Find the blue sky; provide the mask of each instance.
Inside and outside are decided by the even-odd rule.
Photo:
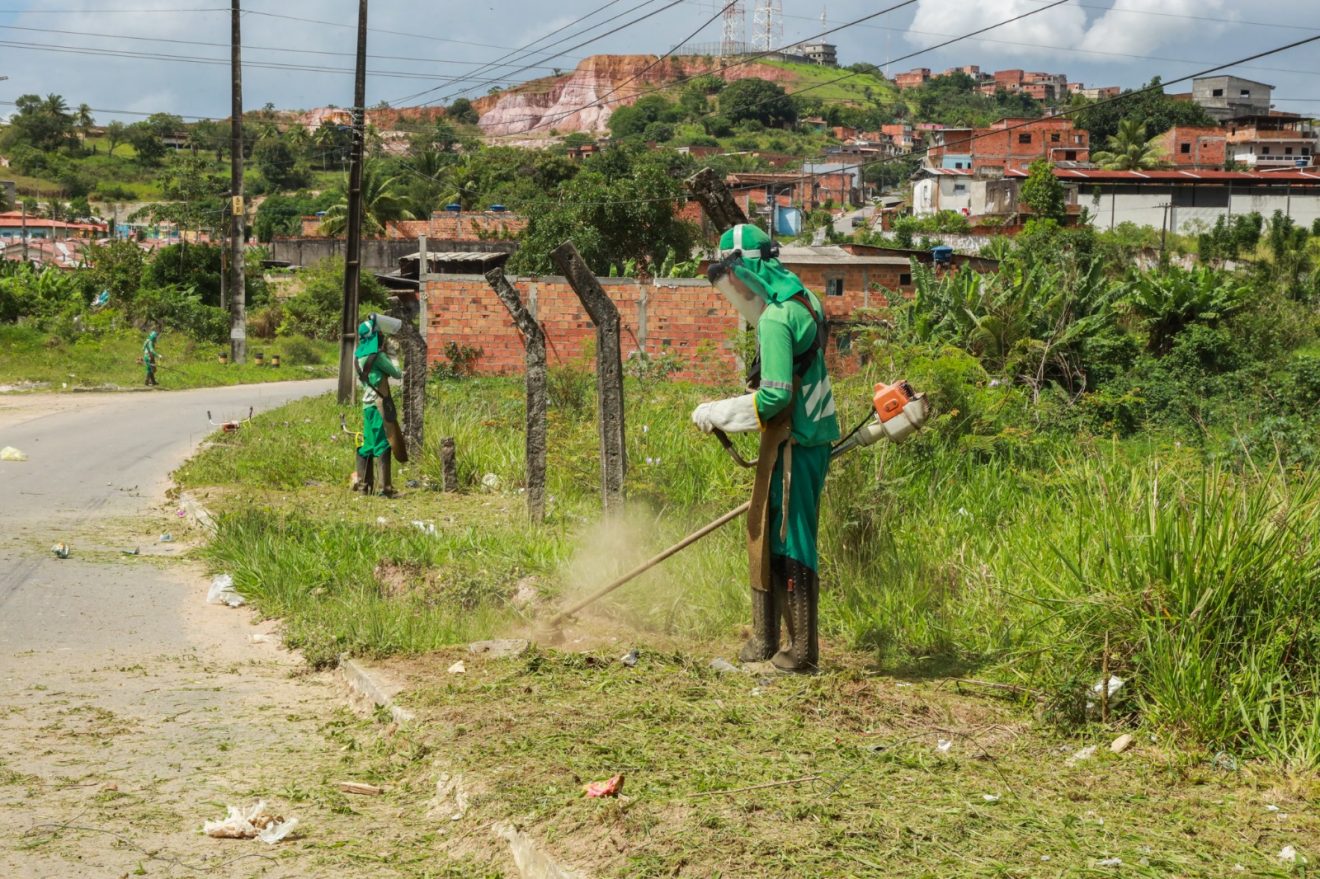
[[[228,10],[221,0],[0,0],[0,76],[0,101],[28,93],[61,93],[72,104],[89,103],[103,122],[116,110],[222,117],[228,113]],[[1137,86],[1157,74],[1168,79],[1320,32],[1320,0],[1275,0],[1270,4],[1238,0],[1070,0],[1067,4],[969,40],[895,64],[890,71],[977,63],[984,69],[1018,67],[1064,73],[1089,85]],[[422,100],[447,102],[458,95],[479,96],[493,85],[572,68],[580,58],[596,53],[656,53],[666,51],[714,14],[709,0],[685,0],[665,10],[670,0],[622,0],[551,40],[637,6],[636,11],[577,39],[530,55],[511,67],[482,71],[480,67],[600,7],[607,0],[574,0],[556,5],[556,17],[545,19],[541,0],[478,0],[470,4],[371,0],[370,51],[377,74],[369,78],[369,102],[394,101],[432,88]],[[356,0],[244,0],[245,102],[250,107],[302,108],[351,102]],[[1043,0],[918,0],[901,9],[832,35],[843,64],[862,61],[878,64],[1045,5]],[[1276,85],[1277,108],[1320,116],[1320,42],[1229,71]],[[895,4],[836,0],[782,0],[784,41],[811,37],[825,27],[836,26]],[[645,21],[562,56],[545,57],[653,10],[661,10]],[[697,39],[719,40],[719,24],[712,24]],[[170,60],[88,52],[172,55]],[[290,21],[277,15],[317,19],[331,24]],[[751,30],[755,0],[748,0],[747,25]],[[42,44],[60,49],[36,50],[16,44]],[[327,68],[319,71],[290,70],[287,65]],[[286,65],[270,70],[255,64]]]

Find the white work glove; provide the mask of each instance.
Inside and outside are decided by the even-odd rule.
[[[692,420],[699,429],[708,433],[717,428],[728,433],[738,433],[760,430],[760,423],[756,411],[755,394],[748,394],[737,397],[703,403],[697,406],[692,413]]]

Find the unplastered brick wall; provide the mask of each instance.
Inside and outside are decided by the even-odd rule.
[[[677,377],[707,381],[727,380],[737,375],[736,339],[738,328],[738,315],[720,294],[704,280],[678,279],[639,280],[600,277],[599,282],[619,310],[624,360],[643,350],[652,358],[668,353],[680,358],[685,367]],[[473,368],[481,375],[521,374],[524,365],[523,342],[506,310],[483,276],[456,275],[430,280],[427,284],[428,351],[433,363],[443,361],[448,343],[482,350]],[[595,329],[573,290],[562,276],[544,276],[534,278],[514,277],[510,280],[547,334],[547,357],[551,366],[579,358],[595,338]]]

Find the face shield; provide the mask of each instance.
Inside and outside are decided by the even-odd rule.
[[[373,314],[370,317],[376,332],[386,335],[392,335],[396,334],[401,330],[402,324],[402,320],[387,315]]]
[[[754,274],[749,271],[743,261],[741,251],[736,250],[717,262],[711,264],[707,272],[708,281],[721,292],[750,326],[756,326],[766,304],[765,296],[757,292],[760,286]]]

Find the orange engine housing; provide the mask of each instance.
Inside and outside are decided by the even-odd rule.
[[[886,422],[903,413],[905,408],[917,395],[915,391],[907,381],[899,381],[892,385],[876,384],[873,402],[875,411],[880,421]]]

